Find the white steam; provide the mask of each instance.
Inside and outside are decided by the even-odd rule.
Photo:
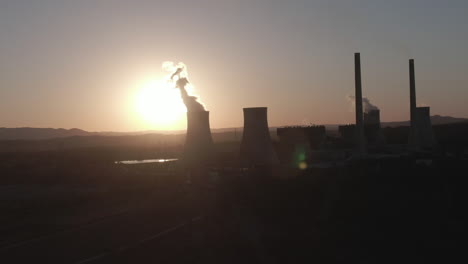
[[[167,76],[167,81],[173,83],[174,83],[175,87],[180,89],[182,99],[186,107],[188,112],[193,112],[206,111],[204,105],[200,102],[199,102],[197,97],[189,94],[186,88],[190,87],[190,83],[188,79],[188,74],[186,65],[181,62],[177,63],[167,61],[162,64],[162,68],[166,71],[170,72],[170,75]]]
[[[368,113],[369,112],[373,110],[379,110],[379,108],[371,103],[369,99],[365,97],[362,98],[363,104],[363,108],[364,112]],[[355,96],[349,95],[347,97],[350,102],[354,105],[355,103]]]

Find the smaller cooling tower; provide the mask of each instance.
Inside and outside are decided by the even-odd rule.
[[[430,118],[430,107],[416,107],[416,124],[417,140],[420,147],[427,148],[433,147],[436,143],[435,137],[434,135]]]
[[[364,123],[365,125],[376,124],[380,127],[380,110],[371,110],[369,111],[364,113]]]
[[[209,111],[196,111],[192,112],[187,112],[187,131],[185,144],[184,157],[184,162],[187,166],[191,167],[206,164],[210,162],[212,158],[213,148],[213,142],[210,129],[209,118]]]
[[[381,130],[380,115],[380,110],[376,109],[364,113],[364,129],[365,135],[367,142],[371,145],[380,145],[385,143],[385,139],[383,134]]]
[[[256,107],[254,108],[243,108],[244,118],[244,125],[243,136],[240,149],[240,158],[243,166],[257,166],[272,165],[278,163],[278,159],[272,144],[267,119],[267,107]]]

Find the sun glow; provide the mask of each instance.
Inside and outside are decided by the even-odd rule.
[[[180,96],[180,91],[163,80],[149,80],[142,84],[136,94],[134,104],[135,102],[135,109],[143,122],[154,129],[170,130],[171,129],[180,129],[186,114],[186,108]]]

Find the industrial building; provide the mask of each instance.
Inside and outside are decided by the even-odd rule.
[[[280,140],[279,146],[280,152],[280,160],[284,163],[291,165],[294,167],[299,167],[302,162],[308,162],[311,157],[311,151],[320,148],[322,144],[326,141],[326,130],[325,126],[292,126],[290,127],[285,127],[277,128],[277,134]]]

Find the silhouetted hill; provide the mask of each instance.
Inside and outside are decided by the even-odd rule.
[[[140,149],[145,148],[149,149],[156,148],[166,148],[183,145],[184,135],[144,134],[146,135],[108,136],[95,135],[75,136],[37,140],[0,140],[0,153],[9,152],[33,152],[40,151],[61,150],[99,148],[136,148]]]
[[[154,130],[130,132],[114,132],[110,131],[106,132],[90,132],[75,128],[69,129],[57,128],[33,128],[29,127],[13,128],[8,128],[0,127],[0,140],[40,140],[78,136],[136,136],[152,134],[169,135],[176,135],[185,134],[185,130],[169,131],[162,131]],[[243,131],[243,127],[233,128],[212,128],[211,130],[213,134],[219,134],[217,138],[221,139],[220,141],[228,140],[229,141],[233,140],[236,141],[240,140]],[[439,125],[457,123],[468,122],[468,118],[457,118],[446,116],[435,115],[430,117],[433,125]],[[382,122],[382,127],[396,127],[409,126],[409,121],[398,121],[394,122]],[[338,125],[325,125],[329,132],[337,130]],[[276,139],[276,127],[270,127],[271,133],[274,139]]]
[[[69,129],[57,128],[59,129],[51,128],[40,128],[23,127],[19,128],[0,128],[0,140],[38,140],[56,138],[60,138],[74,136],[86,136],[94,134],[80,129],[75,128]]]

